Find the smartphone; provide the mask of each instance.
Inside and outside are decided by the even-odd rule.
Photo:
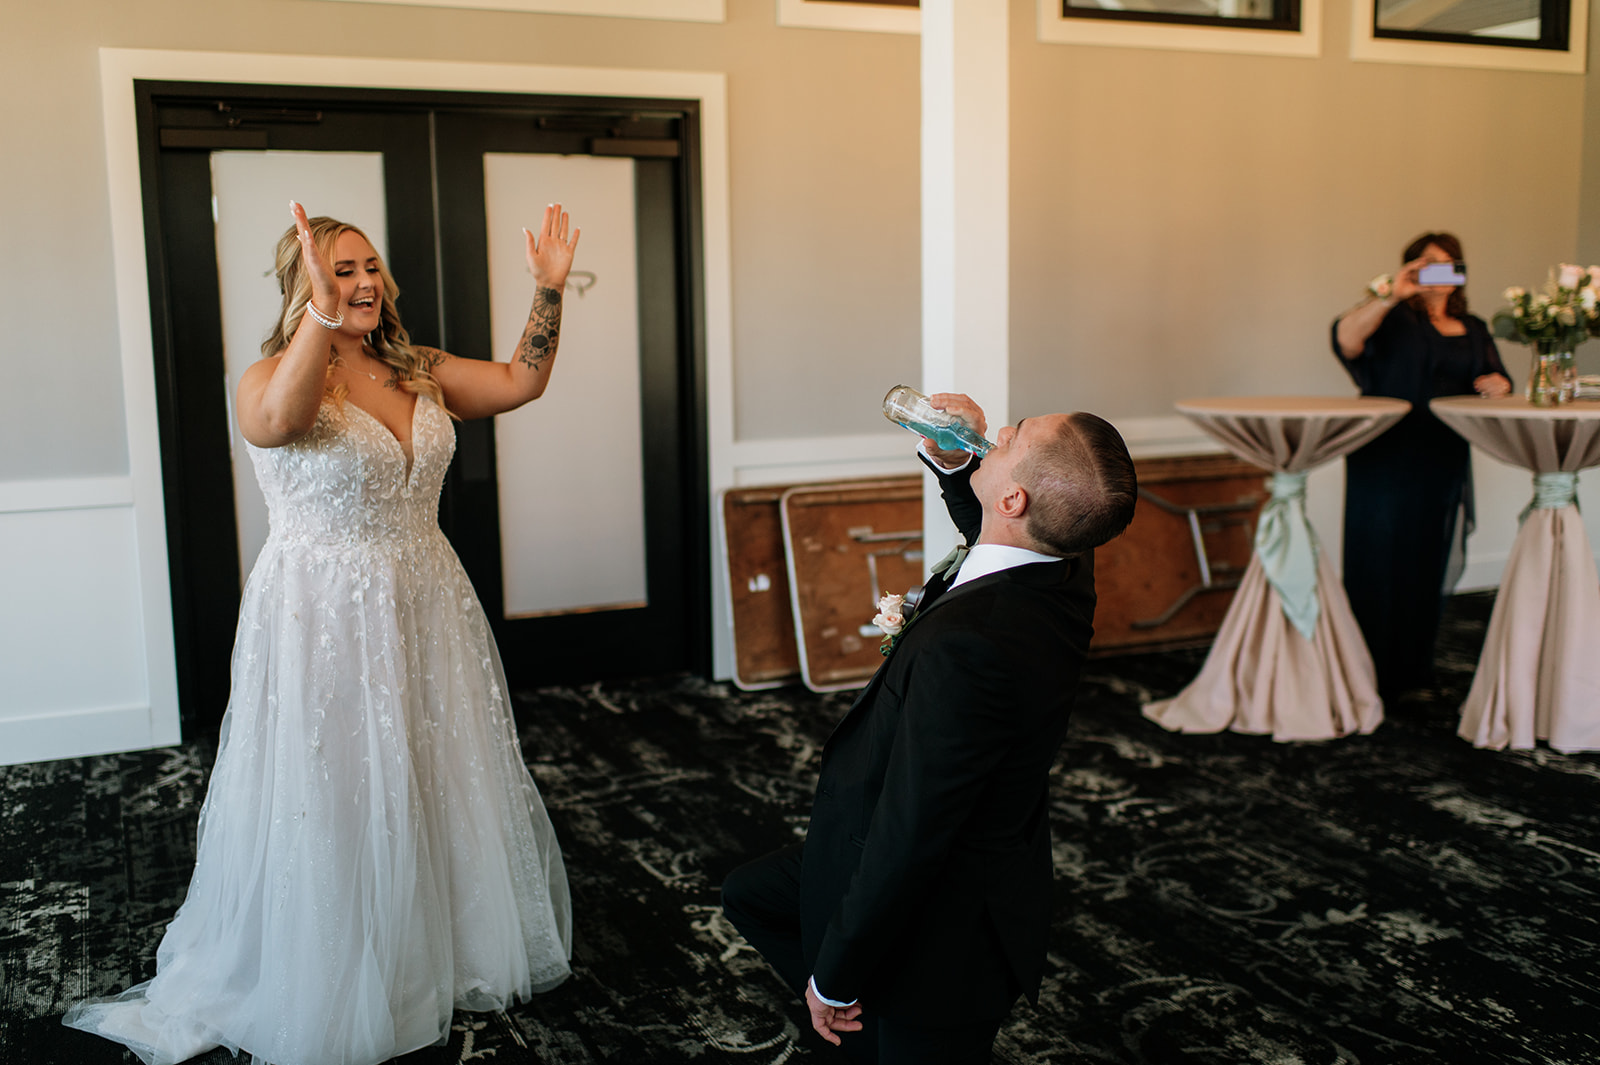
[[[1419,268],[1418,283],[1425,286],[1454,286],[1466,284],[1466,263],[1458,260],[1450,263],[1428,263]]]

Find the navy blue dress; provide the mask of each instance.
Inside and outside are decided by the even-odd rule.
[[[1485,323],[1473,315],[1464,316],[1465,336],[1440,335],[1423,313],[1402,302],[1390,311],[1358,357],[1347,361],[1339,352],[1336,320],[1332,348],[1363,394],[1407,399],[1413,407],[1395,426],[1346,458],[1346,490],[1343,543],[1344,582],[1350,603],[1374,659],[1380,690],[1389,695],[1433,683],[1433,652],[1443,601],[1460,570],[1449,572],[1472,523],[1470,446],[1427,408],[1431,398],[1474,393],[1473,381],[1482,374],[1507,374]]]

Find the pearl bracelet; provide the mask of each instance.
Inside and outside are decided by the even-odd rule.
[[[312,301],[306,304],[306,311],[318,325],[330,330],[336,330],[343,326],[344,319],[342,312],[336,317],[329,317],[318,310]]]

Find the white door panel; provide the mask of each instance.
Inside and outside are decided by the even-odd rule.
[[[526,265],[522,226],[537,232],[547,203],[559,200],[582,230],[575,266],[565,294],[561,344],[547,392],[540,400],[496,419],[495,431],[505,613],[510,618],[643,606],[647,603],[633,160],[624,158],[490,153],[483,156],[494,357],[503,361],[512,355],[529,317],[534,285]]]
[[[268,534],[266,506],[238,428],[233,405],[240,376],[261,357],[260,344],[274,327],[282,304],[273,261],[277,242],[291,223],[289,199],[301,201],[310,216],[327,215],[356,225],[365,232],[381,256],[387,257],[386,208],[381,152],[239,151],[212,152],[211,169],[226,378],[223,383],[228,411],[241,578],[246,578]]]

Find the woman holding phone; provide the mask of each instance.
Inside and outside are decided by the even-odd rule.
[[[1421,234],[1403,250],[1401,270],[1391,279],[1382,276],[1370,285],[1368,297],[1334,321],[1331,345],[1363,395],[1407,399],[1413,407],[1394,427],[1347,457],[1343,557],[1345,587],[1375,663],[1380,691],[1387,699],[1433,684],[1433,649],[1445,594],[1451,592],[1464,566],[1464,542],[1474,526],[1469,444],[1434,416],[1427,404],[1434,397],[1477,393],[1489,397],[1506,396],[1512,387],[1485,322],[1468,312],[1464,288],[1466,267],[1460,240],[1447,232]]]

